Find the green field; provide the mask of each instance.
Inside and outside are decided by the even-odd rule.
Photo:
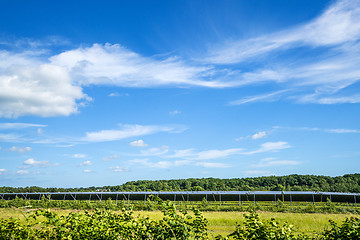
[[[329,219],[339,222],[345,220],[345,218],[358,215],[348,214],[332,214],[310,213],[285,213],[263,212],[258,212],[261,219],[268,219],[275,218],[280,223],[287,223],[293,225],[296,233],[304,233],[311,234],[314,232],[322,232],[325,228],[329,227]],[[220,212],[203,212],[203,216],[208,220],[209,224],[208,228],[212,236],[220,234],[224,236],[234,231],[237,223],[241,223],[244,219],[244,212]],[[11,217],[21,219],[25,219],[25,215],[32,211],[27,209],[5,208],[0,210],[0,218],[9,218]],[[159,211],[135,211],[135,215],[146,216],[152,219],[157,220],[161,219],[164,215]],[[62,215],[66,215],[71,212],[80,210],[70,210],[50,209]]]

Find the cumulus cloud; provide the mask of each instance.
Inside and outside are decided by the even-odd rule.
[[[45,167],[50,165],[49,162],[50,161],[36,161],[32,158],[30,158],[24,161],[25,166],[26,165],[32,166],[36,166]]]
[[[165,154],[169,151],[169,147],[165,145],[163,146],[162,146],[158,148],[150,148],[145,150],[141,150],[141,154],[144,156],[160,156]]]
[[[0,67],[0,97],[3,99],[0,105],[0,117],[13,118],[26,115],[33,115],[45,117],[56,116],[67,116],[78,111],[78,101],[83,100],[90,100],[82,91],[81,87],[73,85],[71,78],[68,72],[65,68],[49,64],[42,64],[35,66],[32,64],[21,65],[21,61],[4,69],[4,66]],[[0,52],[0,58],[9,59],[5,52]]]
[[[0,169],[0,175],[6,172],[8,170],[4,169]]]
[[[22,153],[31,151],[33,149],[30,147],[22,147],[24,148],[20,147],[12,146],[11,148],[7,149],[6,150],[8,151]]]
[[[85,137],[81,140],[91,142],[99,142],[112,141],[141,136],[153,134],[161,132],[178,133],[183,131],[186,129],[182,126],[170,126],[142,125],[120,125],[120,129],[103,130],[95,132],[87,132]]]
[[[110,167],[110,169],[111,169],[115,172],[128,172],[129,170],[129,168],[125,167],[116,166],[114,167]]]
[[[18,170],[17,173],[18,174],[22,175],[29,174],[29,171],[27,170]]]
[[[262,132],[259,132],[251,136],[253,137],[250,138],[254,139],[258,139],[263,138],[267,136],[267,133],[264,131],[260,131]]]
[[[206,168],[227,168],[232,167],[230,166],[232,165],[223,163],[215,162],[198,162],[194,165],[199,166]]]
[[[85,173],[91,173],[92,171],[93,170],[85,169],[82,171]]]
[[[174,111],[170,111],[169,114],[173,116],[176,115],[181,114],[181,111],[177,110],[172,110]]]
[[[146,147],[149,145],[147,144],[142,140],[141,139],[139,140],[128,143],[131,145],[129,146],[138,147]]]
[[[78,154],[73,154],[72,157],[75,158],[86,158],[87,156],[88,155],[84,154],[76,153]]]
[[[110,161],[115,159],[119,159],[120,157],[116,154],[106,157],[102,158],[103,161]]]
[[[85,161],[79,164],[81,166],[88,166],[92,165],[92,162],[90,161]]]

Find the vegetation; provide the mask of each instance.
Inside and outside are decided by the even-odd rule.
[[[89,211],[80,211],[64,214],[54,211],[38,209],[25,215],[22,219],[18,219],[10,217],[4,217],[0,218],[0,239],[216,239],[220,240],[229,239],[310,239],[318,240],[327,239],[360,239],[360,219],[352,217],[346,219],[341,222],[331,221],[327,228],[317,233],[299,233],[295,231],[296,226],[283,222],[281,223],[273,218],[267,219],[263,219],[258,213],[251,211],[243,217],[239,224],[233,224],[233,229],[230,234],[214,236],[210,233],[207,220],[200,211],[194,209],[190,212],[184,211],[177,211],[175,205],[171,202],[164,202],[159,199],[153,199],[154,204],[157,204],[163,215],[157,219],[152,219],[147,216],[141,215],[136,216],[132,210],[128,210],[122,209],[120,213],[109,210],[100,209],[96,209]]]
[[[279,191],[283,190],[290,191],[314,191],[337,192],[347,192],[360,193],[360,174],[347,174],[347,175],[335,177],[307,175],[298,175],[259,177],[253,178],[223,179],[210,178],[196,179],[161,180],[155,181],[151,181],[145,180],[128,182],[122,185],[114,186],[95,187],[83,188],[53,188],[27,187],[21,188],[5,187],[0,187],[0,192],[16,193],[17,192],[71,192],[78,191],[82,192],[89,191],[205,191],[255,191],[253,190]]]

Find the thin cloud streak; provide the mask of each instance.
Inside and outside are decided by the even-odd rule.
[[[85,138],[84,136],[81,140],[85,142],[99,142],[114,141],[128,138],[132,137],[136,137],[153,134],[162,132],[173,133],[178,133],[183,132],[186,128],[182,126],[160,126],[150,125],[146,126],[142,125],[120,125],[120,129],[103,130],[95,132],[87,132]]]

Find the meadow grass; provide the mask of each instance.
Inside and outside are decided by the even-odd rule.
[[[269,219],[274,218],[280,223],[287,223],[293,225],[295,233],[301,233],[312,234],[315,232],[322,232],[325,228],[329,227],[329,220],[331,219],[336,222],[340,222],[352,216],[357,216],[359,215],[347,214],[334,214],[312,213],[285,213],[263,212],[257,212],[261,219]],[[208,228],[210,232],[213,236],[220,234],[224,236],[228,235],[235,230],[235,226],[243,221],[245,212],[203,212],[203,216],[207,219],[209,223]],[[147,216],[151,219],[154,219],[158,220],[162,218],[162,213],[159,211],[136,211],[136,214],[143,216]]]
[[[359,215],[347,214],[335,214],[313,213],[286,213],[262,212],[258,211],[260,218],[264,220],[274,218],[280,223],[285,223],[294,225],[294,231],[297,233],[302,233],[311,234],[315,232],[319,233],[329,226],[329,220],[331,219],[337,222],[340,222],[352,216],[357,216]],[[241,223],[244,219],[245,212],[222,212],[219,211],[215,212],[203,212],[203,216],[207,219],[209,223],[208,227],[210,234],[214,237],[219,234],[225,236],[234,231],[237,223]],[[0,218],[17,218],[25,222],[25,217],[30,210],[26,209],[4,208],[0,210]],[[154,220],[158,220],[162,219],[163,215],[161,211],[134,211],[134,215],[146,216]],[[80,210],[72,210],[50,209],[50,210],[62,215],[66,215],[70,212],[78,211]]]

